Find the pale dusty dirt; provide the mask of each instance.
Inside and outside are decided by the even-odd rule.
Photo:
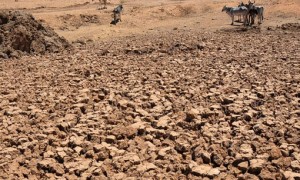
[[[233,6],[237,5],[240,1],[232,0],[179,0],[160,0],[152,1],[140,0],[142,1],[126,0],[120,2],[124,2],[123,22],[115,26],[110,24],[112,19],[111,14],[112,9],[121,1],[114,0],[110,0],[106,10],[98,10],[101,5],[95,1],[76,0],[72,1],[66,0],[19,0],[19,2],[13,2],[10,0],[2,0],[0,4],[1,9],[22,9],[27,12],[33,13],[36,18],[44,20],[60,34],[71,41],[75,41],[80,38],[96,40],[102,40],[110,38],[111,36],[120,37],[142,34],[150,34],[154,32],[158,32],[168,30],[175,28],[186,28],[197,29],[205,31],[214,31],[221,28],[228,28],[230,23],[230,17],[220,10],[225,5]],[[266,8],[265,18],[267,18],[262,27],[274,26],[289,22],[300,22],[300,0],[257,0],[255,4],[262,5]],[[86,24],[78,28],[71,26],[66,29],[66,25],[78,20],[80,15],[95,15],[99,17],[99,22],[95,23]],[[78,17],[67,22],[57,19],[65,15],[70,15]]]
[[[240,26],[230,26],[230,18],[220,10],[225,5],[236,5],[237,1],[180,1],[170,0],[150,2],[145,0],[139,1],[124,1],[123,21],[114,26],[109,24],[111,20],[111,10],[120,1],[111,1],[106,10],[96,10],[100,5],[94,2],[57,0],[48,1],[34,0],[20,0],[16,2],[2,0],[0,6],[4,9],[23,9],[53,27],[55,31],[73,43],[74,49],[68,52],[30,56],[24,56],[19,59],[0,60],[0,179],[260,179],[300,179],[300,12],[299,0],[256,1],[266,7],[266,19],[262,25],[247,29]]]

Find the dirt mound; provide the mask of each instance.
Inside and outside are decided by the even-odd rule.
[[[17,57],[26,54],[43,54],[47,52],[59,52],[71,46],[70,45],[65,38],[60,37],[55,33],[53,29],[49,27],[44,25],[40,22],[34,19],[32,15],[18,11],[0,11],[0,57],[4,58]]]

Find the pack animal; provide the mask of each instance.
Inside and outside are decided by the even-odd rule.
[[[238,21],[236,22],[244,22],[242,20],[242,16],[240,14],[238,17]],[[242,2],[237,6],[240,7],[244,6],[246,5]]]
[[[264,15],[264,7],[260,6],[256,6],[254,5],[255,1],[253,2],[252,2],[249,0],[248,4],[244,5],[248,8],[249,12],[248,14],[249,18],[249,22],[250,20],[249,24],[251,25],[255,23],[255,18],[258,17],[258,24],[261,24],[264,18],[263,13]]]
[[[230,7],[224,6],[222,10],[222,12],[224,11],[231,17],[232,21],[231,25],[235,24],[234,23],[234,16],[242,16],[244,20],[244,25],[248,24],[247,23],[247,20],[248,10],[245,6],[237,7]]]
[[[258,19],[258,24],[262,24],[262,22],[264,19],[264,7],[262,6],[254,6],[253,9],[255,9]]]
[[[115,9],[114,7],[113,14],[114,22],[122,21],[121,20],[121,13],[123,10],[123,6],[122,5],[118,5]]]

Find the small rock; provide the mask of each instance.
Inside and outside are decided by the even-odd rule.
[[[197,48],[200,50],[203,50],[206,46],[207,45],[203,42],[199,42],[201,43],[197,44]]]
[[[84,104],[87,104],[89,101],[89,97],[85,95],[86,96],[78,97],[77,99],[77,103],[82,104],[80,103]]]
[[[60,151],[58,152],[57,153],[60,159],[61,158],[62,159],[68,155],[63,151]]]
[[[146,117],[150,116],[148,112],[140,108],[138,108],[137,107],[136,112],[145,117]]]
[[[134,153],[129,153],[123,156],[123,158],[124,161],[129,161],[133,164],[135,165],[140,164],[141,161],[138,155]]]
[[[201,176],[207,175],[207,173],[213,168],[209,165],[204,164],[202,165],[196,166],[192,168],[192,173],[196,175]]]
[[[270,157],[272,160],[280,158],[282,156],[281,151],[278,147],[274,146],[273,146],[270,152]]]
[[[234,102],[234,99],[230,97],[225,97],[224,99],[223,97],[222,104],[222,105],[226,105],[231,104]]]
[[[244,119],[247,121],[251,121],[253,117],[253,114],[249,112],[248,112],[244,114]]]
[[[213,168],[209,165],[205,164],[201,165],[192,167],[192,170],[191,170],[194,175],[201,176],[213,177],[218,175],[220,174],[220,170],[217,168]]]
[[[85,153],[85,157],[88,158],[93,158],[94,156],[94,151],[93,150],[89,150]]]
[[[7,54],[0,52],[0,58],[7,59],[9,58]]]
[[[1,156],[8,155],[14,155],[19,153],[19,150],[17,148],[9,147],[7,148],[6,148],[2,150],[0,149],[1,150],[0,153]]]
[[[170,135],[170,139],[172,140],[176,140],[179,136],[180,134],[174,131],[171,131],[169,135]]]
[[[291,166],[294,171],[299,171],[300,169],[300,164],[298,160],[295,160],[291,162]]]
[[[294,127],[298,130],[300,130],[300,122],[299,122],[295,124],[294,123]],[[299,112],[299,114],[300,114],[300,113]]]
[[[18,94],[17,94],[13,93],[15,94],[10,94],[5,96],[5,98],[9,100],[9,102],[14,102],[18,101]]]
[[[284,178],[287,179],[293,179],[297,180],[300,179],[300,173],[296,173],[291,171],[285,171],[283,174]]]
[[[127,177],[126,174],[121,172],[122,173],[118,173],[112,176],[111,178],[115,180],[122,180],[126,178]]]
[[[237,168],[243,172],[246,172],[247,171],[249,166],[248,161],[244,161],[244,162],[239,163],[237,167],[239,167]]]
[[[68,132],[70,128],[70,124],[66,122],[63,122],[58,125],[56,126],[58,127],[60,131]]]
[[[281,157],[281,158],[274,160],[272,160],[272,164],[277,165],[275,166],[283,168],[290,167],[291,167],[292,158],[290,157]]]
[[[51,151],[46,151],[48,152],[45,152],[43,156],[44,156],[45,160],[47,158],[53,158],[55,154]]]
[[[75,168],[75,172],[78,174],[80,174],[90,168],[91,160],[83,160],[78,162],[77,161],[77,166]]]
[[[212,112],[209,108],[204,108],[200,110],[200,114],[202,118],[207,118],[213,116],[215,114],[213,110]]]
[[[45,159],[37,163],[38,170],[39,169],[41,169],[47,172],[50,172],[55,173],[60,176],[64,174],[65,173],[63,165],[61,164],[56,163],[56,161],[55,160],[51,158],[46,158],[48,159]]]
[[[208,171],[207,175],[209,176],[207,177],[211,177],[211,178],[219,175],[220,174],[220,170],[217,168],[212,168],[212,169]]]
[[[270,171],[263,169],[259,175],[260,178],[264,180],[271,180],[276,179],[275,175],[273,175],[275,174],[270,172]]]
[[[222,165],[223,161],[223,157],[219,154],[213,153],[211,157],[211,161],[216,165],[218,166],[218,167]]]
[[[167,148],[160,149],[158,153],[158,155],[162,158],[164,158],[167,154],[167,152],[168,154],[171,149],[171,147],[165,147]]]
[[[153,94],[148,98],[153,102],[159,102],[160,99],[155,95]]]
[[[164,116],[160,118],[159,119],[156,126],[159,128],[165,129],[167,127],[170,120],[170,117],[168,116]]]
[[[42,160],[37,163],[37,166],[41,168],[46,168],[51,164],[55,163],[56,161],[55,160],[51,158],[47,158],[47,159]]]
[[[180,141],[180,139],[176,141],[175,148],[179,153],[183,153],[189,151],[190,147],[190,143],[189,145],[188,143],[184,141]]]
[[[190,122],[194,119],[198,117],[196,116],[198,116],[200,112],[196,109],[192,109],[186,113],[186,121]]]
[[[300,162],[300,153],[293,152],[292,155],[294,158]]]
[[[204,163],[209,164],[211,160],[211,154],[206,151],[205,151],[201,153],[201,157],[202,157]]]
[[[242,157],[245,158],[251,158],[253,154],[253,152],[252,148],[250,144],[242,144],[240,148],[240,152]]]
[[[266,162],[265,160],[259,159],[253,159],[251,160],[250,161],[250,166],[249,171],[250,173],[258,175],[261,171],[263,167]]]
[[[65,172],[64,168],[62,164],[54,163],[56,164],[52,164],[50,165],[51,167],[55,172],[58,176],[63,176],[61,175],[65,174]]]
[[[113,135],[110,135],[106,137],[105,142],[110,143],[108,144],[112,144],[115,143],[116,139],[117,138]]]
[[[76,153],[80,154],[83,148],[79,147],[81,146],[77,146],[74,148],[75,152],[78,152]]]
[[[140,172],[145,172],[156,169],[158,167],[156,166],[152,163],[144,163],[146,164],[141,164],[137,167],[137,171]]]
[[[135,123],[131,125],[125,127],[115,128],[113,131],[113,135],[114,135],[119,138],[120,136],[122,137],[126,137],[130,139],[134,137],[135,137],[135,136],[138,132],[139,131],[141,130],[143,132],[145,128],[145,126],[142,122],[138,122],[136,123]]]
[[[247,173],[245,174],[241,174],[238,176],[238,180],[258,180],[260,179],[256,176],[252,174]]]
[[[124,100],[120,100],[118,103],[120,107],[125,108],[127,107],[128,101],[123,99]]]

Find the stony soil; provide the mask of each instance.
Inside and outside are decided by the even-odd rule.
[[[187,31],[176,30],[148,35],[116,39],[109,41],[79,46],[70,54],[51,54],[43,56],[27,57],[11,61],[0,61],[0,179],[47,179],[51,178],[66,179],[134,179],[138,177],[148,179],[200,179],[204,178],[227,179],[299,179],[300,173],[300,43],[299,24],[281,26],[285,28],[251,29],[228,29],[210,33],[193,30]]]
[[[65,38],[59,36],[55,33],[53,29],[39,21],[35,20],[35,19],[31,14],[25,13],[21,11],[15,11],[1,10],[0,13],[0,57],[5,59],[10,58],[17,58],[25,54],[37,54],[54,53],[63,51],[70,47],[70,45]]]

